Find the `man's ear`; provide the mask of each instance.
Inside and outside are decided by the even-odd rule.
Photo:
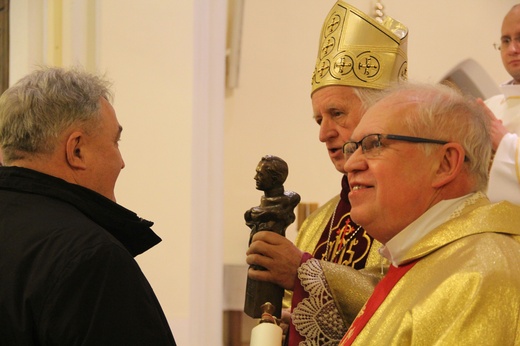
[[[439,188],[449,183],[458,177],[463,167],[465,159],[465,151],[461,145],[457,143],[446,143],[443,147],[439,164],[436,172],[435,177],[432,183],[432,187]]]
[[[67,139],[66,144],[66,155],[67,163],[72,167],[76,169],[80,169],[82,170],[86,169],[86,164],[84,155],[83,151],[84,147],[84,137],[83,133],[79,131],[74,131],[76,132],[71,133]]]

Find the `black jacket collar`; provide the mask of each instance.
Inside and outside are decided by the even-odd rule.
[[[91,190],[78,185],[69,183],[61,179],[29,169],[17,167],[0,167],[0,190],[11,190],[42,195],[57,199],[73,205],[89,218],[105,229],[123,244],[134,257],[144,252],[161,241],[160,237],[155,234],[151,228],[153,222],[140,218],[133,212],[105,197]]]

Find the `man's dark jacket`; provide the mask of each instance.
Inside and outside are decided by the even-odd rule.
[[[0,167],[0,345],[176,345],[164,314],[152,289],[133,257],[147,250],[158,243],[161,239],[149,228],[153,223],[139,218],[136,214],[112,201],[90,190],[32,170],[14,167]]]

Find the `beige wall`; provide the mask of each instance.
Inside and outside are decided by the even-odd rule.
[[[16,0],[11,2],[11,84],[40,64],[69,66],[79,64],[106,74],[114,83],[115,97],[114,104],[118,118],[124,129],[120,146],[126,165],[118,180],[116,195],[120,204],[155,222],[154,229],[163,240],[160,244],[136,258],[158,296],[179,345],[216,345],[222,334],[222,180],[222,141],[226,0]]]
[[[258,205],[261,194],[255,188],[253,178],[256,165],[264,154],[278,155],[287,161],[290,172],[285,187],[300,194],[303,202],[317,202],[322,204],[340,190],[340,177],[329,161],[324,145],[318,141],[318,127],[312,120],[310,97],[310,79],[314,68],[321,26],[335,0],[318,1],[314,0],[248,0],[245,4],[239,86],[226,101],[225,136],[225,257],[225,263],[243,264],[249,232],[243,221],[243,212],[251,206]],[[503,16],[516,1],[462,0],[412,1],[406,0],[383,0],[386,14],[405,23],[409,28],[409,79],[424,82],[436,82],[453,67],[466,58],[473,58],[486,69],[497,84],[509,78],[501,64],[499,53],[491,44],[498,41]],[[352,0],[351,4],[369,14],[374,1]],[[288,231],[289,237],[294,237],[295,229],[294,224]]]

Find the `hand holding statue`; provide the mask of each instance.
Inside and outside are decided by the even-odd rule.
[[[293,290],[297,277],[297,270],[300,265],[303,252],[294,245],[291,241],[284,237],[273,232],[260,231],[253,236],[251,244],[247,252],[246,262],[251,266],[248,272],[248,277],[254,280],[272,282],[288,290]],[[264,270],[258,270],[253,268],[261,266]]]

